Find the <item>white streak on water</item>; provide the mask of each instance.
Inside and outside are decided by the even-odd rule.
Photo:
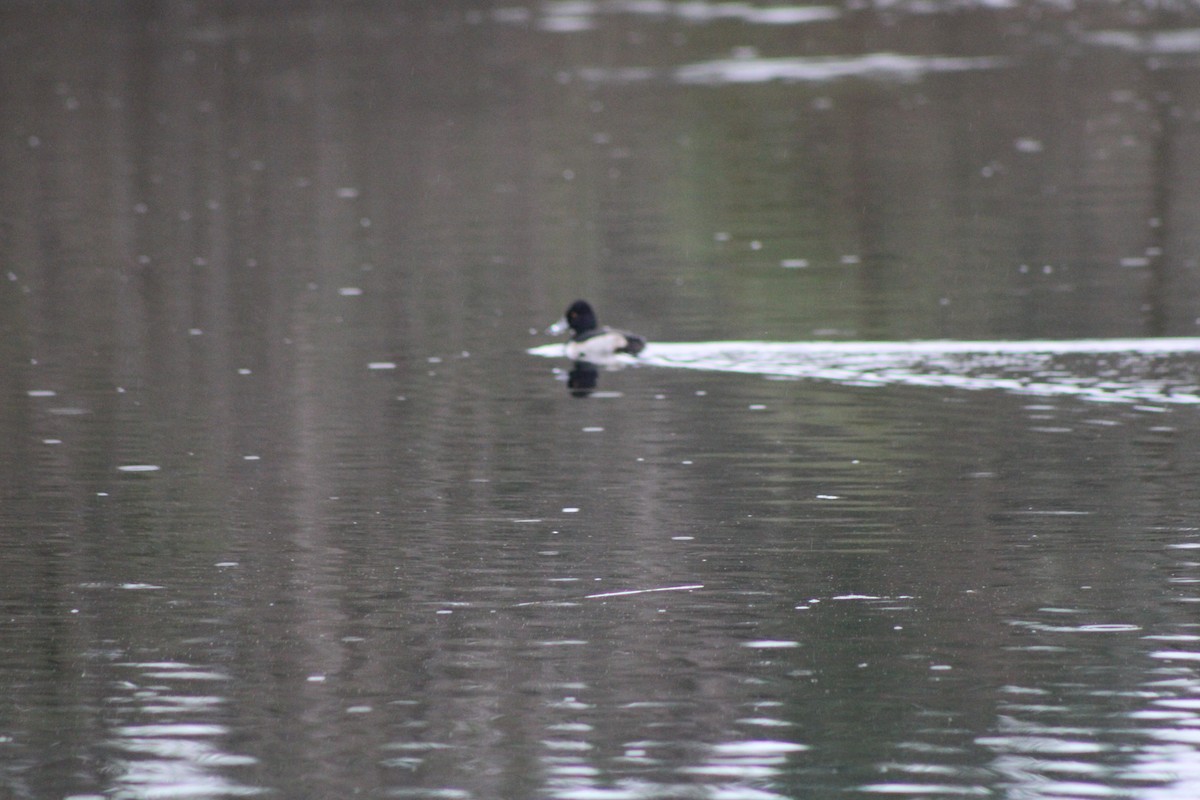
[[[666,2],[662,0],[599,2],[592,0],[560,0],[543,5],[538,26],[543,30],[562,33],[572,33],[591,30],[597,27],[599,16],[622,14],[661,17],[674,16],[694,25],[731,20],[753,25],[790,26],[837,20],[843,13],[835,6],[779,5],[761,7],[744,2],[702,2],[695,0],[684,2]]]
[[[703,588],[703,584],[690,584],[685,585],[645,589],[639,589],[615,591],[595,594],[586,595],[586,599],[594,599],[634,595],[661,592],[694,590]]]
[[[778,81],[789,83],[829,82],[847,79],[864,79],[888,82],[910,83],[919,81],[931,74],[1008,68],[1010,61],[1001,57],[962,57],[913,55],[882,52],[851,56],[831,56],[766,58],[748,55],[685,64],[665,71],[644,67],[583,67],[576,72],[582,80],[593,83],[626,84],[657,80],[667,80],[686,85],[715,86],[768,83]],[[841,263],[850,264],[857,263],[857,257],[847,257]]]
[[[1085,44],[1102,47],[1114,48],[1138,53],[1160,55],[1194,54],[1200,52],[1200,29],[1191,29],[1147,31],[1104,30],[1085,33],[1081,38]]]
[[[930,340],[903,342],[769,342],[739,341],[650,344],[636,361],[652,366],[752,374],[775,378],[817,380],[857,386],[907,385],[966,390],[997,390],[1042,397],[1070,396],[1096,402],[1180,404],[1200,404],[1200,337],[999,341]],[[554,344],[530,349],[530,354],[546,357],[563,357],[562,345]]]
[[[1008,65],[1005,59],[990,57],[975,57],[916,56],[891,53],[872,53],[860,56],[842,57],[734,58],[695,63],[680,67],[673,72],[675,80],[683,84],[719,85],[724,84],[763,83],[778,80],[788,82],[819,82],[850,78],[868,78],[909,82],[918,80],[929,73],[952,72],[999,68]]]

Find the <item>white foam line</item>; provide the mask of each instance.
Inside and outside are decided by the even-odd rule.
[[[724,341],[693,343],[655,343],[646,348],[642,357],[661,355],[684,354],[688,355],[739,352],[759,354],[787,354],[824,356],[845,355],[1025,354],[1030,355],[1129,353],[1151,354],[1200,352],[1200,337],[1176,337],[1172,338],[1130,338],[1062,340],[1001,340],[985,341],[951,340],[815,342]]]
[[[995,341],[933,340],[908,341],[794,342],[734,341],[650,344],[634,361],[661,367],[695,369],[827,381],[858,386],[905,385],[980,390],[999,390],[1036,396],[1074,396],[1097,402],[1148,402],[1200,405],[1200,379],[1193,364],[1181,361],[1175,377],[1146,369],[1154,365],[1146,358],[1200,354],[1200,337]],[[1093,356],[1121,356],[1117,374],[1109,364],[1101,376],[1097,367],[1054,364],[1053,358],[1070,355]],[[530,349],[530,354],[547,357],[564,357],[563,345],[553,344]]]
[[[927,73],[999,68],[1007,65],[1007,60],[992,57],[968,58],[933,56],[915,56],[890,53],[873,53],[854,57],[801,57],[726,59],[689,64],[675,69],[675,79],[681,83],[715,85],[738,83],[760,83],[778,80],[793,82],[811,81],[818,82],[850,77],[870,77],[914,81]]]
[[[1057,340],[1001,340],[985,341],[951,340],[816,342],[725,341],[686,343],[651,343],[641,355],[642,360],[677,356],[698,357],[720,354],[746,353],[757,355],[776,355],[781,354],[818,356],[865,355],[1019,354],[1036,355],[1131,353],[1145,354],[1200,353],[1200,337]],[[561,357],[566,353],[563,344],[550,344],[529,349],[530,354],[546,357]]]
[[[685,585],[645,589],[624,590],[586,595],[584,599],[597,599],[624,596],[628,596],[649,593],[695,590],[703,588],[703,584],[691,584]]]
[[[630,2],[626,0],[605,3],[587,2],[563,2],[545,5],[542,11],[544,20],[551,31],[567,32],[590,29],[596,16],[603,14],[627,13],[658,17],[669,14],[673,14],[693,24],[698,24],[731,19],[751,24],[774,25],[798,25],[833,20],[841,16],[841,10],[833,6],[779,5],[759,8],[744,2],[699,2],[695,0],[668,3],[655,0],[648,2]]]

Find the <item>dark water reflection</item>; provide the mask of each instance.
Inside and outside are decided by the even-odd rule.
[[[1141,396],[1111,403],[1064,396],[643,367],[600,371],[586,399],[566,391],[570,363],[529,356],[540,328],[577,295],[657,341],[1192,336],[1197,317],[1198,20],[1161,11],[889,4],[884,11],[730,4],[596,2],[493,7],[470,3],[379,5],[9,4],[0,9],[0,565],[0,794],[19,798],[288,797],[1192,797],[1200,786],[1198,410]],[[1134,357],[1136,373],[1196,387],[1195,354]],[[1114,365],[1085,353],[1053,368],[1103,382]]]

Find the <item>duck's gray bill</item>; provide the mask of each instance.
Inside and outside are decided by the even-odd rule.
[[[557,335],[565,332],[568,328],[568,323],[565,316],[546,328],[546,333],[552,335]]]

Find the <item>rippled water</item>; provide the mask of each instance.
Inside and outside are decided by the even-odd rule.
[[[601,0],[593,2],[269,5],[12,3],[0,7],[0,748],[2,798],[431,798],[1193,798],[1200,790],[1200,453],[1199,266],[1200,18],[1181,8],[1017,3],[775,4]],[[577,296],[651,341],[641,358],[583,367],[540,331]]]
[[[1200,371],[1195,356],[1200,350],[1200,338],[1133,339],[987,342],[975,341],[876,342],[729,342],[655,343],[636,357],[619,354],[603,367],[618,368],[638,364],[762,375],[779,378],[824,380],[851,385],[878,386],[893,384],[975,390],[993,390],[1048,397],[1073,396],[1096,402],[1143,402],[1190,405],[1200,403]],[[534,355],[560,358],[565,351],[561,345],[545,345],[529,350]],[[592,368],[585,360],[576,370]]]

